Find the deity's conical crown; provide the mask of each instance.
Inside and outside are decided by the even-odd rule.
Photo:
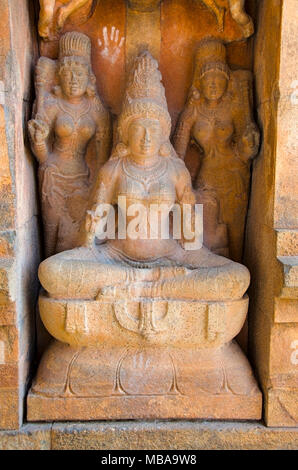
[[[158,63],[147,50],[138,56],[135,61],[129,78],[122,110],[118,121],[121,135],[123,140],[127,140],[128,129],[131,121],[139,117],[158,119],[161,123],[164,135],[167,139],[170,135],[171,123],[171,119],[168,111],[164,88],[161,82],[162,77],[158,69]]]
[[[59,45],[59,58],[60,60],[66,57],[70,57],[74,56],[83,58],[89,65],[91,62],[91,42],[88,36],[82,33],[76,32],[68,32],[63,35],[60,40]]]
[[[227,64],[226,58],[227,54],[225,45],[219,40],[214,38],[207,38],[200,42],[196,55],[195,63],[196,65],[196,75],[201,77],[209,71],[214,70],[218,70],[225,74],[229,80],[229,68]]]

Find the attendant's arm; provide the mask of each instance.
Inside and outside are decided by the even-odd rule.
[[[28,123],[28,128],[30,136],[32,150],[40,164],[44,163],[48,159],[50,152],[50,145],[49,141],[51,130],[54,124],[56,113],[56,103],[49,99],[46,103],[42,110],[38,112],[34,119],[30,120]]]
[[[260,138],[260,134],[258,128],[254,122],[249,122],[243,133],[237,142],[237,150],[239,158],[245,162],[251,160],[257,155],[259,147]]]
[[[108,159],[110,155],[111,147],[111,121],[109,113],[103,108],[99,114],[97,122],[96,141],[97,164],[98,172],[102,166]]]
[[[39,119],[33,119],[28,122],[28,127],[30,135],[31,140],[31,144],[32,150],[40,164],[44,163],[47,159],[49,154],[47,141],[49,133],[49,128],[47,124],[43,121]]]
[[[252,110],[252,75],[250,71],[243,70],[239,70],[232,73],[237,84],[238,97],[232,101],[232,108],[233,120],[235,131],[235,139],[236,149],[238,156],[242,161],[247,162],[256,156],[259,148],[260,136],[259,131],[253,117]]]
[[[184,110],[181,115],[177,126],[173,141],[174,147],[179,157],[184,161],[189,142],[191,137],[191,131],[196,119],[196,113],[195,108],[193,104],[189,103]]]

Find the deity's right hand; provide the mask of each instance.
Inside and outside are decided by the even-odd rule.
[[[33,119],[28,122],[28,127],[32,141],[35,145],[41,144],[46,140],[49,134],[49,128],[47,124],[43,121],[39,119]]]
[[[96,215],[94,211],[90,210],[88,210],[86,214],[85,221],[83,225],[81,230],[80,241],[80,245],[83,246],[89,246],[93,245],[95,238],[96,227],[98,222],[99,222],[99,217],[97,216]]]

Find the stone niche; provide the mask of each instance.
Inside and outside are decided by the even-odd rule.
[[[294,85],[296,0],[239,0],[138,0],[32,1],[0,0],[3,26],[0,93],[2,118],[1,227],[0,394],[0,429],[16,429],[27,421],[41,421],[179,418],[183,419],[264,420],[268,426],[297,426],[297,351],[298,347],[297,312],[297,185],[295,168],[296,136],[294,126],[297,109]],[[49,278],[49,271],[60,276],[54,264],[42,263],[39,276],[43,287],[36,312],[39,285],[37,271],[40,262],[56,253],[61,267],[64,262],[63,252],[81,245],[81,225],[92,198],[82,191],[85,175],[80,180],[79,189],[67,178],[58,187],[56,170],[45,166],[47,144],[67,155],[77,146],[88,162],[90,187],[99,198],[103,192],[97,186],[98,174],[105,160],[127,158],[122,134],[126,116],[134,109],[144,109],[150,101],[164,121],[171,120],[168,140],[163,143],[163,155],[172,159],[190,174],[190,190],[196,202],[204,205],[204,243],[214,256],[223,255],[231,260],[223,276],[230,277],[233,287],[220,290],[220,278],[210,270],[217,288],[211,288],[204,277],[194,285],[194,297],[183,297],[181,285],[187,286],[187,275],[177,289],[177,298],[156,286],[151,298],[143,285],[134,291],[126,281],[125,288],[105,289],[103,297],[79,298],[74,288],[62,293]],[[73,106],[61,98],[61,77],[68,74],[67,65],[75,55],[75,67],[88,67],[90,92],[78,119]],[[210,110],[203,99],[214,89],[203,81],[205,76],[224,77],[224,94],[215,99],[216,105]],[[85,120],[85,127],[70,141],[65,140],[69,123],[62,123],[63,112],[74,123]],[[250,270],[251,281],[247,297],[247,271],[235,263],[242,263]],[[88,255],[78,260],[87,269]],[[112,171],[106,186],[114,184]],[[222,155],[230,164],[221,164]],[[39,318],[54,338],[50,338]],[[203,284],[204,295],[197,294]],[[84,275],[79,283],[80,290],[84,282]],[[61,130],[54,124],[61,120]]]

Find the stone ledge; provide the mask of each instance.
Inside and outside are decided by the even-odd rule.
[[[36,424],[24,425],[18,430],[4,431],[0,431],[0,450],[51,450],[51,434],[52,424],[48,424],[40,425]]]
[[[298,300],[298,256],[280,256],[277,258],[280,263],[282,267],[283,273],[283,285],[280,294],[280,298],[289,299],[293,299]]]
[[[294,450],[298,448],[298,428],[267,428],[259,422],[248,423],[243,422],[169,421],[119,421],[117,422],[63,423],[31,424],[26,424],[18,431],[0,431],[0,450],[20,449],[39,450],[166,450],[287,450]]]

